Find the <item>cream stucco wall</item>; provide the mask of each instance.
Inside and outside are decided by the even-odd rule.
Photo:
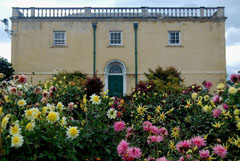
[[[144,79],[143,73],[148,71],[149,68],[154,69],[158,66],[165,67],[170,66],[174,66],[181,71],[187,85],[195,83],[201,84],[202,80],[207,80],[212,81],[215,85],[220,81],[224,82],[226,75],[225,44],[225,24],[224,20],[201,20],[187,19],[183,20],[173,19],[147,19],[143,20],[139,19],[128,20],[118,19],[107,20],[91,19],[41,19],[43,20],[31,19],[21,20],[15,19],[12,24],[13,29],[17,35],[12,37],[12,62],[17,74],[18,73],[30,74],[35,73],[32,77],[34,84],[40,79],[44,80],[63,69],[71,72],[77,70],[87,74],[93,74],[93,34],[92,23],[97,22],[96,37],[96,67],[97,73],[104,81],[104,70],[108,62],[114,59],[120,60],[126,65],[127,71],[127,85],[128,93],[134,86],[135,59],[134,54],[134,32],[133,23],[138,23],[138,66],[139,80]],[[67,43],[65,47],[55,47],[52,45],[53,31],[66,31],[66,39]],[[122,31],[123,42],[122,46],[109,46],[109,31]],[[180,36],[181,46],[168,46],[168,31],[180,31]]]

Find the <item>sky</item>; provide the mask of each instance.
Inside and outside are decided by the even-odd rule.
[[[12,12],[12,7],[139,7],[143,6],[154,7],[198,7],[202,6],[209,7],[225,6],[225,16],[227,17],[226,24],[225,34],[226,38],[226,51],[227,71],[228,74],[240,72],[240,17],[238,11],[240,8],[240,0],[0,0],[0,20],[6,18],[10,19]],[[4,32],[5,27],[4,24],[0,22],[0,56],[4,57],[11,61],[11,40],[8,36],[6,32]],[[8,27],[11,28],[11,26]]]

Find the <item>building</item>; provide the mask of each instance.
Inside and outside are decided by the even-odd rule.
[[[39,80],[44,80],[48,78],[62,70],[67,70],[68,72],[79,71],[89,75],[96,73],[105,82],[105,90],[109,89],[111,94],[120,95],[124,95],[130,92],[131,88],[135,87],[135,83],[145,79],[144,72],[148,72],[149,68],[154,69],[158,66],[165,67],[170,66],[174,66],[181,71],[183,77],[186,85],[196,83],[200,84],[204,80],[212,81],[214,85],[220,82],[224,82],[226,78],[225,35],[225,22],[224,7],[207,8],[203,7],[195,8],[167,8],[151,7],[129,8],[93,8],[89,7],[79,8],[35,8],[13,8],[12,19],[12,30],[16,33],[12,38],[12,63],[17,74],[23,74],[30,75],[35,83]]]

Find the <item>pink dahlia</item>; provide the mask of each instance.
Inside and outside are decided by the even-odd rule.
[[[220,97],[217,95],[215,95],[212,99],[214,103],[216,103],[220,101]]]
[[[183,156],[182,155],[178,161],[185,161],[185,160]],[[191,155],[187,155],[186,158],[189,159],[191,158]]]
[[[164,135],[168,135],[168,132],[166,128],[160,128],[159,131],[159,133]]]
[[[225,105],[224,103],[223,108],[227,110],[228,109],[228,105],[226,103]]]
[[[227,149],[222,146],[223,145],[218,144],[214,146],[213,149],[213,153],[217,155],[223,159],[223,157],[224,159],[227,154]]]
[[[16,94],[17,92],[17,88],[15,87],[10,87],[9,90],[10,94]]]
[[[43,94],[42,94],[44,98],[46,98],[50,95],[49,94],[48,92],[43,92]]]
[[[23,75],[19,76],[19,77],[17,81],[19,81],[17,82],[23,84],[27,82],[27,76]]]
[[[196,136],[191,139],[193,145],[198,147],[199,148],[203,147],[201,146],[206,146],[206,142],[204,138],[200,136]]]
[[[51,86],[49,89],[50,91],[54,92],[58,89],[54,86]]]
[[[132,132],[134,130],[130,127],[128,127],[127,130],[126,138],[128,138],[131,134],[132,136]]]
[[[48,99],[44,97],[41,99],[42,104],[43,103],[47,103],[48,101]]]
[[[37,86],[34,90],[35,95],[36,94],[40,94],[42,90],[40,86]]]
[[[191,146],[191,142],[188,140],[183,140],[185,141],[181,141],[176,144],[176,149],[181,153],[185,153],[187,149]]]
[[[159,133],[159,129],[155,126],[150,126],[150,131],[154,134],[158,134]]]
[[[169,161],[165,158],[167,157],[163,157],[156,159],[156,161]]]
[[[119,144],[117,148],[117,151],[119,155],[125,155],[128,147],[129,147],[129,143],[128,143],[124,140],[122,140]]]
[[[211,82],[209,81],[205,81],[204,85],[205,87],[205,88],[209,89],[213,86]]]
[[[210,155],[208,150],[203,150],[199,151],[199,154],[201,158],[205,159],[209,158]]]
[[[127,154],[128,158],[130,158],[134,160],[135,159],[139,159],[140,158],[142,153],[141,154],[141,149],[139,148],[133,147],[131,147],[127,149]]]
[[[150,131],[150,127],[152,126],[152,123],[148,121],[144,121],[146,122],[143,122],[143,125],[144,131]]]
[[[124,130],[125,126],[125,122],[123,121],[117,121],[119,122],[115,122],[114,125],[114,130],[118,132]]]
[[[216,108],[212,111],[212,116],[216,118],[220,116],[222,111],[220,110],[222,109]]]
[[[236,82],[238,82],[238,75],[236,74],[232,74],[230,77],[231,81],[235,83]]]
[[[162,139],[165,137],[161,136],[151,136],[148,138],[148,142],[147,140],[148,144],[149,144],[153,142],[157,142],[158,143],[164,140]]]

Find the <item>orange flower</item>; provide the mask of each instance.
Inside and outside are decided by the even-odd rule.
[[[122,105],[125,103],[123,99],[121,99],[120,102]]]

